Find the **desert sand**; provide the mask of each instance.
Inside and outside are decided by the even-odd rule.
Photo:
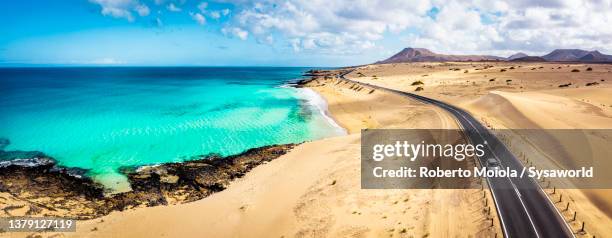
[[[465,109],[490,128],[495,129],[608,129],[612,127],[612,65],[608,64],[517,63],[513,62],[486,62],[462,63],[422,63],[371,65],[360,67],[347,76],[363,82],[411,92],[443,101]],[[612,234],[612,190],[607,189],[589,190],[566,189],[551,195],[551,200],[556,200],[562,192],[570,201],[570,207],[576,208],[562,213],[568,220],[572,219],[573,211],[577,211],[579,221],[572,221],[571,225],[575,231],[579,229],[582,220],[587,224],[587,232],[597,237]],[[550,164],[563,164],[574,163],[578,161],[551,161],[551,158],[537,160],[538,154],[526,154],[539,166],[546,167]],[[606,168],[612,166],[607,158],[600,158]],[[556,204],[563,212],[566,202]],[[517,153],[524,152],[525,148],[521,148]],[[415,91],[421,86],[422,91]],[[605,144],[610,144],[609,139]]]

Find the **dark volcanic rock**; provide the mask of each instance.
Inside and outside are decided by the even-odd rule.
[[[77,218],[91,218],[96,216],[99,212],[86,208],[97,208],[104,204],[104,191],[102,187],[88,178],[71,176],[65,168],[57,168],[54,162],[32,166],[21,166],[17,163],[4,167],[0,168],[0,192],[7,192],[19,199],[28,201],[32,210],[45,210],[44,215],[51,215],[55,214],[60,215]],[[72,210],[72,212],[63,212],[61,211]],[[48,161],[53,161],[52,159],[44,158]]]
[[[292,84],[293,87],[300,88],[304,87],[307,84],[312,81],[316,81],[319,79],[323,78],[328,79],[337,76],[337,72],[336,71],[324,70],[309,70],[303,75],[308,77],[297,81],[293,86]]]
[[[275,145],[251,149],[237,155],[225,157],[215,155],[199,156],[193,160],[181,163],[169,163],[153,166],[146,166],[138,168],[122,168],[121,171],[128,177],[133,191],[116,194],[105,194],[104,188],[87,177],[80,175],[86,172],[78,169],[58,167],[49,157],[39,158],[49,163],[42,163],[35,166],[21,166],[17,164],[11,164],[0,168],[0,192],[7,192],[19,200],[28,202],[33,211],[30,215],[60,216],[81,219],[87,219],[102,216],[116,210],[123,210],[135,207],[175,204],[199,200],[215,192],[223,190],[234,179],[242,176],[256,166],[279,157],[293,148],[296,144]]]
[[[309,70],[305,72],[302,76],[313,77],[323,77],[332,73],[334,71],[324,70],[316,70],[312,69],[314,70]]]
[[[310,70],[306,71],[303,75],[304,76],[317,76],[321,74],[323,72],[320,70]]]

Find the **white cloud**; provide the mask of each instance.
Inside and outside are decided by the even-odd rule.
[[[202,14],[198,13],[191,13],[191,12],[189,13],[192,18],[193,19],[200,25],[205,25],[206,21],[205,17]]]
[[[507,55],[520,51],[535,55],[544,54],[555,48],[580,48],[589,50],[597,49],[609,52],[612,51],[612,28],[608,27],[612,22],[612,1],[580,1],[576,0],[546,1],[535,2],[523,0],[517,1],[482,1],[469,3],[448,1],[440,7],[440,12],[436,21],[431,20],[422,25],[423,34],[413,34],[405,41],[409,45],[415,45],[423,47],[429,47],[435,50],[453,53],[481,53]],[[482,20],[483,16],[490,18],[487,22]]]
[[[334,1],[312,0],[276,1],[272,0],[253,3],[247,7],[239,8],[235,15],[233,24],[251,32],[256,39],[264,38],[274,32],[279,32],[289,40],[290,47],[296,51],[307,51],[322,50],[331,53],[356,53],[366,49],[373,48],[374,41],[382,39],[385,33],[390,31],[399,32],[412,25],[419,24],[431,4],[426,0],[405,1],[401,0],[359,1]]]
[[[176,12],[180,12],[182,9],[178,7],[173,3],[169,3],[171,4],[168,4],[166,8],[167,8],[168,11]]]
[[[136,5],[135,9],[137,13],[141,16],[148,16],[150,14],[150,10],[146,5],[142,4],[137,6]]]
[[[222,28],[222,32],[223,34],[232,36],[237,37],[242,40],[246,40],[248,36],[249,33],[246,31],[238,27],[231,27],[227,28]]]
[[[200,2],[202,3],[198,4],[197,8],[203,13],[205,13],[207,6],[208,8],[208,3],[206,2]]]
[[[230,1],[236,8],[228,28],[237,27],[248,32],[260,42],[265,42],[265,38],[274,33],[279,33],[290,48],[296,51],[312,51],[349,54],[380,49],[377,42],[386,37],[395,37],[404,42],[405,46],[426,47],[438,52],[447,53],[509,54],[518,51],[534,54],[540,54],[555,48],[573,48],[598,49],[612,54],[612,5],[612,0],[585,1],[581,0],[549,0],[541,1],[519,0],[476,0],[470,1],[448,0],[382,0],[362,1],[290,0]],[[434,19],[427,13],[435,6],[439,11]]]
[[[130,21],[134,21],[134,17],[131,11],[135,11],[138,15],[143,16],[147,16],[149,13],[149,9],[146,5],[141,3],[137,0],[90,0],[90,2],[97,4],[101,6],[101,13],[106,16],[111,16],[117,18],[124,18]]]
[[[341,0],[334,1],[322,0],[220,0],[233,5],[233,9],[209,9],[209,3],[201,1],[197,5],[199,16],[192,12],[191,17],[199,24],[204,24],[207,17],[214,19],[229,16],[228,22],[223,18],[223,34],[245,40],[251,35],[257,42],[267,43],[270,36],[274,35],[273,43],[295,50],[339,54],[356,54],[368,51],[383,52],[382,43],[401,41],[404,47],[425,47],[443,53],[498,54],[510,54],[520,50],[530,54],[541,54],[556,48],[571,48],[596,49],[612,54],[612,0],[474,0],[470,1],[452,0],[377,0],[363,1]],[[141,0],[88,0],[100,6],[103,15],[134,21],[137,16],[149,16],[151,9]],[[181,11],[177,4],[185,1],[154,0],[146,2],[164,7],[169,11]],[[434,7],[439,10],[433,18],[427,13]]]
[[[211,13],[209,14],[211,18],[215,19],[219,19],[221,17],[221,13],[218,11],[211,11],[213,12],[209,12]]]

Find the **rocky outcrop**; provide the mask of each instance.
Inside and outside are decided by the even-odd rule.
[[[121,168],[121,172],[128,177],[132,190],[128,192],[116,194],[109,194],[101,185],[83,175],[87,171],[57,166],[54,160],[48,157],[32,158],[46,163],[39,163],[35,166],[24,166],[20,163],[8,164],[0,168],[0,193],[8,193],[15,200],[27,207],[27,215],[59,216],[80,219],[88,219],[105,215],[113,211],[139,207],[182,203],[195,201],[226,188],[232,180],[243,176],[249,171],[258,165],[277,158],[291,150],[296,144],[274,145],[251,149],[237,155],[225,157],[214,155],[198,156],[188,161],[180,163],[169,163],[151,166]],[[0,207],[8,214],[7,209],[12,208],[8,203]]]

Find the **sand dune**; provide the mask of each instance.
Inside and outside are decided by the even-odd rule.
[[[494,117],[500,120],[509,128],[528,128],[565,129],[576,128],[587,129],[608,128],[612,128],[612,115],[608,112],[592,104],[610,104],[612,100],[608,95],[612,95],[612,88],[585,89],[577,89],[515,93],[497,91],[493,91],[486,95],[479,98],[473,102],[464,106],[478,115]]]
[[[493,127],[520,128],[569,129],[591,129],[612,128],[612,117],[609,112],[602,109],[600,105],[611,105],[612,88],[604,88],[590,89],[585,88],[581,89],[554,90],[520,93],[492,92],[465,106],[473,113],[480,116]],[[593,233],[602,234],[610,234],[612,228],[600,224],[612,224],[612,199],[612,189],[600,190],[565,190],[564,192],[570,196],[578,210],[583,214],[582,219],[589,224],[598,224],[591,227]],[[593,164],[583,160],[583,154],[575,154],[567,156],[553,156],[548,158],[554,161],[537,160],[540,166],[549,168],[558,166],[575,168],[584,165]],[[594,159],[597,169],[608,168],[612,166],[609,156],[612,152],[608,146],[611,141],[607,142],[598,146],[598,151],[608,151]],[[556,138],[560,141],[567,141],[573,138]],[[598,177],[607,176],[603,174]],[[591,140],[593,144],[596,140]]]
[[[503,63],[430,63],[392,64],[360,67],[351,75],[354,79],[401,90],[414,91],[417,86],[421,86],[426,90],[415,93],[434,98],[459,106],[467,110],[486,125],[493,128],[571,129],[612,129],[612,89],[612,65],[593,65],[575,64],[507,62]],[[555,194],[557,200],[560,193],[569,198],[579,215],[579,220],[589,224],[589,233],[598,237],[612,233],[612,190],[606,189],[596,190],[564,190]],[[545,167],[562,166],[581,163],[580,158],[575,156],[543,157],[534,153],[528,155],[536,165]],[[597,165],[605,168],[612,166],[605,153],[597,160],[602,163]],[[567,211],[562,213],[569,221],[574,212]],[[572,227],[579,230],[580,222],[571,222]],[[564,210],[564,204],[558,203],[559,210]],[[417,81],[422,81],[423,85],[413,85]],[[607,146],[612,142],[608,141],[602,144]]]

